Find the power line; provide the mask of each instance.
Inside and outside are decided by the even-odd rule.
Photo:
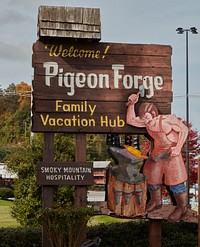
[[[192,94],[188,95],[190,97],[200,97],[200,96],[199,92],[198,94]],[[185,98],[186,96],[186,95],[175,95],[172,97],[179,97],[182,98],[180,97]]]

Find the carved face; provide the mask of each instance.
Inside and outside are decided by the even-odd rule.
[[[153,126],[155,125],[156,121],[156,120],[151,113],[146,112],[144,115],[144,117],[142,119],[146,125]]]

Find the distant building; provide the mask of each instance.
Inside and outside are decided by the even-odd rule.
[[[93,161],[93,168],[94,184],[95,185],[91,186],[90,190],[88,190],[87,194],[87,198],[88,202],[104,202],[105,200],[105,194],[106,176],[107,170],[111,162],[109,161]]]
[[[7,164],[5,163],[0,163],[0,187],[8,187],[12,185],[13,183],[14,178],[17,178],[17,174],[12,173],[8,171],[7,166]]]
[[[106,172],[108,167],[110,163],[110,161],[93,161],[94,181],[96,185],[105,185],[106,183]]]
[[[1,178],[6,179],[12,179],[17,178],[17,174],[12,173],[8,171],[7,164],[5,163],[0,163],[0,178],[3,179]]]

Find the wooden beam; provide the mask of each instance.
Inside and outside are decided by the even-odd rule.
[[[54,159],[54,133],[44,133],[44,140],[43,157],[43,161],[47,163],[48,165],[48,162],[52,162]],[[52,208],[53,206],[53,186],[42,186],[43,209],[48,208]],[[48,235],[48,229],[46,225],[43,225],[42,234],[42,247],[51,247],[50,240],[49,242]]]
[[[76,161],[79,162],[85,162],[86,160],[86,134],[78,133],[76,136]],[[76,207],[83,207],[87,206],[87,186],[76,186],[76,199],[75,203]]]
[[[86,134],[79,133],[77,134],[76,135],[76,161],[79,162],[85,162],[86,160]],[[76,194],[75,203],[75,207],[79,208],[82,207],[87,207],[87,186],[76,186]],[[80,245],[84,243],[86,240],[86,234],[87,236],[86,230],[86,226],[87,222],[85,222],[85,227],[84,227],[80,237],[79,242]]]
[[[40,6],[38,16],[38,35],[41,39],[41,37],[58,37],[65,38],[84,39],[95,40],[99,41],[101,38],[101,30],[100,13],[100,9],[96,8],[67,7]]]
[[[162,220],[158,219],[150,219],[149,224],[149,246],[152,247],[161,247],[162,245],[162,234],[161,232]]]

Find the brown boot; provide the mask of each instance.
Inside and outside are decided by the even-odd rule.
[[[174,222],[178,222],[182,220],[183,220],[183,219],[186,215],[188,210],[187,207],[187,195],[185,191],[184,193],[180,194],[174,194],[175,200],[176,198],[177,205],[174,211],[169,215],[168,220]]]
[[[147,205],[146,210],[147,213],[149,213],[153,211],[162,207],[162,201],[161,192],[161,188],[157,189],[159,190],[150,190],[150,196],[151,196],[150,200]]]

